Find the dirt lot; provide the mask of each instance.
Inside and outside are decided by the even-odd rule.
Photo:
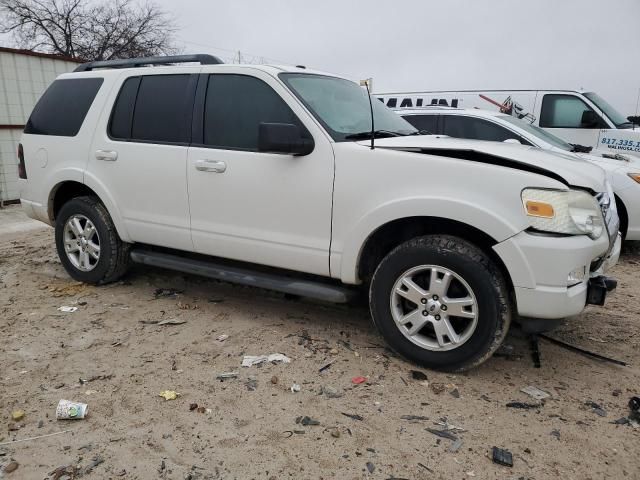
[[[20,465],[13,473],[0,473],[5,479],[55,479],[55,468],[67,466],[87,478],[162,479],[278,479],[282,478],[463,479],[563,479],[640,478],[640,428],[611,423],[628,414],[627,401],[640,393],[640,255],[632,248],[613,272],[621,284],[605,308],[591,308],[552,334],[558,339],[629,362],[628,368],[593,360],[541,340],[542,368],[534,368],[526,338],[515,328],[506,340],[514,349],[512,358],[495,357],[480,368],[461,376],[425,371],[429,381],[413,379],[411,365],[384,349],[382,339],[373,331],[365,308],[325,305],[160,270],[136,268],[120,283],[98,288],[76,284],[67,277],[55,254],[52,229],[26,220],[15,206],[0,212],[0,443],[66,431],[58,435],[0,446],[0,467],[14,461]],[[54,412],[60,398],[89,403],[88,416],[85,420],[57,421]],[[506,407],[507,402],[536,402],[519,389],[531,384],[552,394],[541,406],[527,410]],[[291,363],[241,367],[242,356],[278,352],[291,357]],[[453,441],[430,433],[444,418],[464,444],[452,452]],[[513,468],[493,464],[490,454],[493,445],[512,451]],[[178,399],[166,401],[158,395],[163,389],[180,392]],[[154,296],[158,288],[181,290],[176,296]],[[320,425],[295,424],[298,416],[309,416]],[[219,381],[217,374],[238,371],[239,378]],[[11,416],[16,409],[25,411],[24,419],[14,422]],[[59,312],[59,306],[77,306],[74,313]],[[367,382],[354,386],[352,377],[366,376]],[[187,323],[157,325],[167,318]],[[290,391],[294,382],[302,387],[298,393]],[[604,411],[596,411],[588,402],[596,402]],[[192,402],[205,409],[189,411]],[[402,419],[411,414],[422,419]],[[318,370],[333,361],[323,373]]]

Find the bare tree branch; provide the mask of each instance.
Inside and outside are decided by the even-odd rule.
[[[103,60],[169,54],[178,52],[173,42],[177,28],[174,20],[167,13],[153,3],[138,3],[132,0],[0,0],[0,33],[10,34],[19,48],[43,51],[86,60]]]

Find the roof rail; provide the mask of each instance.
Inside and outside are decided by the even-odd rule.
[[[204,65],[219,64],[224,63],[218,57],[207,54],[192,54],[188,55],[159,56],[113,60],[96,61],[80,64],[73,72],[82,72],[89,71],[100,68],[133,68],[148,65],[158,65],[179,63],[194,62]]]

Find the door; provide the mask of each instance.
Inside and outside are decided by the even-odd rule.
[[[240,74],[244,71],[200,76],[194,116],[193,143],[188,155],[188,178],[192,237],[195,250],[201,253],[323,275],[329,275],[329,252],[334,164],[333,149],[325,133],[309,117],[294,97],[276,80],[264,72],[255,72],[255,76]],[[295,124],[314,139],[315,147],[311,154],[303,156],[267,153],[258,151],[258,129],[262,122]]]
[[[588,105],[577,95],[560,93],[547,93],[543,95],[540,113],[539,126],[570,143],[594,147],[596,146],[600,128],[609,128],[603,118],[593,108]]]
[[[132,240],[136,242],[159,245],[185,250],[193,250],[190,232],[186,174],[187,157],[193,101],[197,79],[197,75],[189,73],[135,76],[125,79],[117,95],[113,109],[105,109],[99,130],[94,137],[87,170],[93,181],[101,183],[104,191],[108,192],[117,207]]]

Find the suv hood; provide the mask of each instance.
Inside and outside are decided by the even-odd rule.
[[[449,157],[525,170],[552,177],[570,186],[586,188],[596,192],[606,192],[606,176],[602,168],[574,155],[559,153],[518,144],[474,140],[460,139],[436,135],[417,135],[376,139],[375,144],[376,148],[384,148]],[[371,140],[364,140],[358,144],[369,146]]]

